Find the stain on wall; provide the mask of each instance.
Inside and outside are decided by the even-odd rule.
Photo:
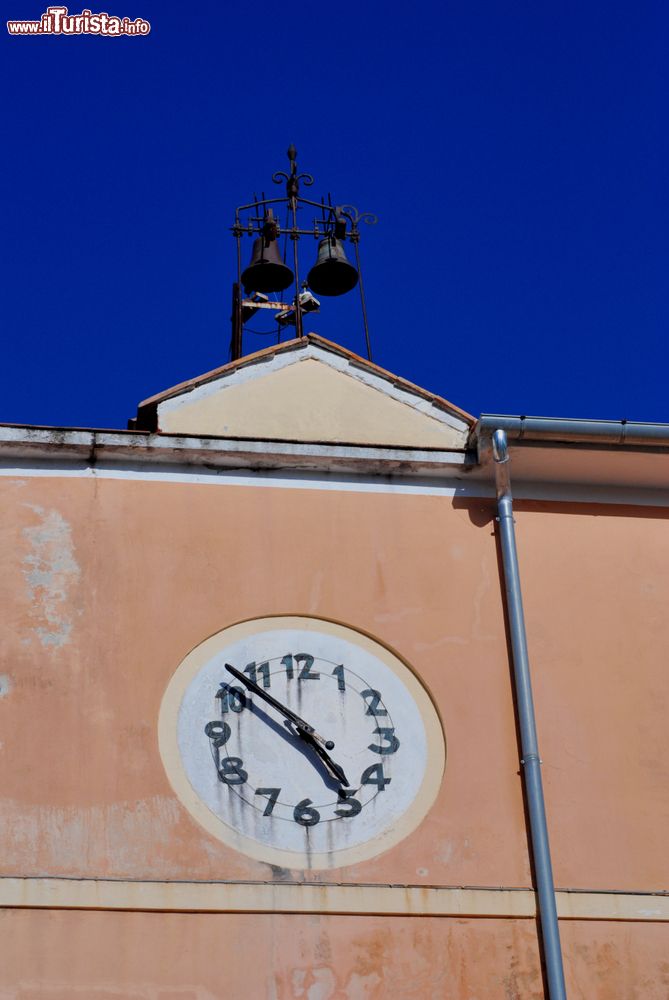
[[[59,808],[48,804],[32,805],[5,799],[0,813],[0,840],[6,853],[12,860],[10,864],[0,863],[0,872],[10,874],[50,874],[55,871],[71,875],[81,871],[82,866],[90,865],[103,875],[110,872],[110,858],[118,858],[127,870],[151,870],[155,878],[169,877],[173,868],[170,855],[179,832],[178,825],[182,817],[182,810],[176,801],[169,797],[154,796],[150,798],[119,801],[113,804],[85,805]]]
[[[56,509],[48,510],[38,505],[27,504],[39,520],[36,524],[23,529],[23,535],[30,548],[23,561],[23,572],[33,610],[33,631],[43,647],[62,647],[70,641],[73,625],[70,598],[70,590],[80,577],[80,570],[75,557],[70,525]]]

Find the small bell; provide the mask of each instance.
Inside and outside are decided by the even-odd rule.
[[[250,264],[243,272],[241,277],[242,283],[246,291],[250,290],[265,293],[283,291],[293,283],[294,277],[292,270],[282,261],[280,253],[276,240],[268,240],[264,234],[254,241]]]
[[[358,272],[347,260],[343,246],[334,236],[327,236],[319,242],[317,261],[308,273],[307,281],[310,288],[317,294],[328,296],[337,296],[351,291],[358,284]]]

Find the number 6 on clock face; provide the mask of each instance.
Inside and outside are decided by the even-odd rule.
[[[441,785],[445,762],[444,734],[430,696],[413,671],[385,646],[347,627],[318,619],[283,617],[244,622],[226,629],[197,646],[178,667],[163,698],[159,728],[161,752],[172,787],[198,822],[229,846],[259,860],[289,868],[335,867],[364,860],[391,847],[422,822]]]

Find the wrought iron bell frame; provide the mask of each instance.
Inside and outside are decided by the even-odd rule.
[[[334,206],[329,195],[327,205],[322,197],[320,203],[300,196],[300,182],[307,188],[315,184],[312,174],[298,172],[296,148],[292,143],[287,151],[290,172],[276,171],[271,178],[277,185],[285,181],[286,196],[278,198],[254,198],[253,202],[235,208],[235,221],[231,229],[236,241],[237,267],[237,280],[233,285],[231,359],[236,360],[242,356],[243,310],[262,308],[280,311],[294,309],[296,336],[303,337],[303,313],[300,302],[300,281],[298,243],[301,236],[310,236],[317,240],[332,236],[342,241],[348,240],[354,248],[366,346],[368,359],[372,358],[359,248],[360,224],[375,225],[379,219],[371,212],[359,213],[355,206],[349,204]],[[284,233],[293,242],[293,266],[295,294],[293,303],[255,302],[244,298],[242,291],[242,236],[261,236],[266,230],[269,218],[276,229],[277,238]],[[300,205],[318,209],[322,218],[314,217],[313,227],[309,229],[299,228],[297,216]],[[273,218],[273,206],[287,204],[292,225],[282,231],[278,219]],[[278,326],[277,343],[281,338],[281,326]],[[241,220],[243,213],[249,213],[245,223]]]

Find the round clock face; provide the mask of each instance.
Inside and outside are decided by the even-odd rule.
[[[224,630],[197,646],[178,667],[163,699],[160,722],[161,753],[175,792],[198,821],[226,844],[257,859],[288,868],[327,868],[353,863],[374,856],[399,841],[420,823],[438,792],[445,761],[443,733],[432,701],[413,673],[388,649],[355,630],[315,618],[277,617],[248,621]]]

